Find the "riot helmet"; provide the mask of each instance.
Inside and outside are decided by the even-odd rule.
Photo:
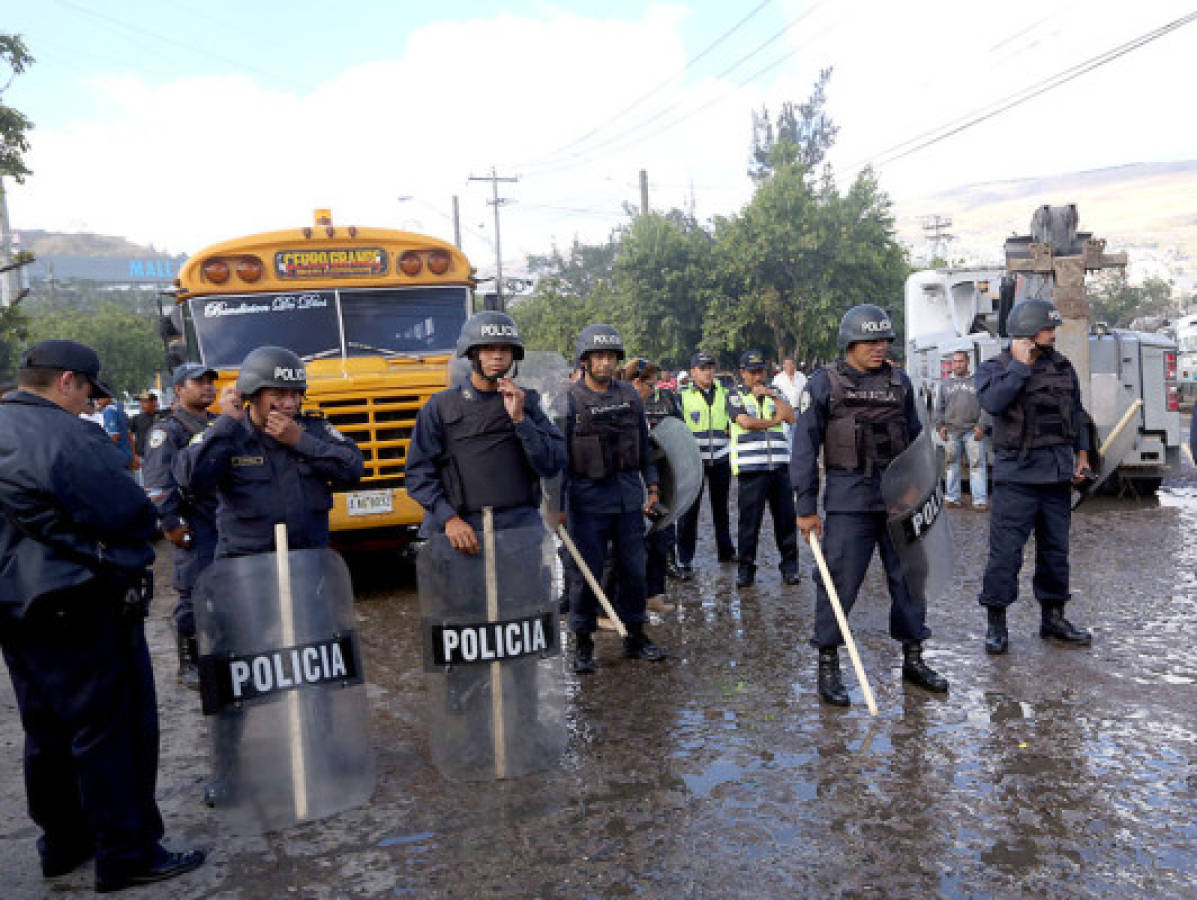
[[[884,309],[872,304],[862,304],[849,309],[842,318],[837,337],[837,346],[841,351],[846,350],[852,343],[879,340],[895,341],[896,337],[890,316]]]
[[[1033,338],[1040,330],[1059,327],[1062,323],[1062,318],[1056,306],[1051,302],[1040,299],[1029,299],[1015,305],[1009,314],[1006,324],[1007,335],[1012,338]]]
[[[618,331],[614,326],[607,324],[592,324],[585,327],[579,335],[577,342],[577,359],[579,363],[583,362],[587,354],[594,351],[615,351],[618,360],[624,359],[625,353],[622,339]]]
[[[242,362],[236,384],[237,391],[244,397],[250,397],[265,388],[273,388],[306,391],[307,387],[306,370],[303,362],[297,354],[285,348],[276,346],[263,346],[251,351]]]
[[[467,357],[472,349],[479,346],[494,345],[502,345],[511,346],[514,360],[518,361],[524,359],[524,345],[516,324],[512,318],[505,313],[487,310],[472,315],[462,326],[456,346],[456,356]]]

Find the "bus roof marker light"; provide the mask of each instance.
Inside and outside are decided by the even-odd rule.
[[[348,234],[350,238],[356,238],[358,231],[356,226],[348,226]]]
[[[423,265],[423,262],[419,253],[412,250],[404,251],[399,257],[398,264],[400,271],[409,276],[413,276],[418,275]]]
[[[235,266],[235,270],[238,277],[242,280],[249,283],[257,282],[262,276],[264,272],[264,266],[260,259],[254,256],[246,256],[238,259]]]
[[[230,274],[230,268],[227,262],[220,258],[214,258],[205,262],[202,267],[202,273],[205,279],[214,284],[223,284],[228,281]]]
[[[305,226],[302,230],[303,236],[308,239],[310,239],[312,235],[313,231],[311,227]]]
[[[440,247],[429,251],[427,262],[428,268],[431,273],[437,275],[442,275],[446,273],[450,267],[451,258],[449,253]]]
[[[328,237],[331,238],[335,236],[335,229],[332,225],[325,226],[325,232]]]

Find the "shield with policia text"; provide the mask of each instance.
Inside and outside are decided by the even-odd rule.
[[[937,459],[928,428],[924,428],[918,437],[882,472],[881,489],[888,516],[888,530],[901,561],[907,584],[915,600],[924,603],[938,598],[947,592],[952,574],[952,547],[946,519],[943,515],[944,493]]]
[[[428,705],[427,711],[430,757],[446,778],[475,781],[514,777],[555,765],[566,744],[564,683],[556,605],[551,594],[550,568],[555,556],[550,536],[540,526],[492,530],[493,542],[478,534],[481,553],[469,554],[453,549],[446,535],[438,535],[424,544],[417,561]]]
[[[652,458],[658,470],[660,493],[660,504],[666,514],[652,520],[649,532],[656,532],[670,525],[695,503],[703,482],[703,468],[700,452],[694,435],[682,421],[674,417],[665,417],[650,430],[650,442],[652,446]]]
[[[363,671],[355,625],[351,583],[344,561],[332,550],[303,550],[219,559],[207,569],[196,586],[195,605],[200,653],[201,697],[210,727],[213,773],[208,800],[231,817],[234,824],[255,831],[269,831],[320,818],[367,802],[373,790],[373,765]]]

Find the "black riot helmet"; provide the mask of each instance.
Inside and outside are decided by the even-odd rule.
[[[1062,323],[1062,318],[1056,306],[1051,302],[1040,299],[1029,299],[1015,305],[1010,312],[1006,322],[1006,334],[1012,338],[1033,338],[1040,330],[1059,327]]]
[[[238,392],[244,397],[250,397],[265,388],[289,389],[307,391],[306,368],[298,355],[288,349],[276,346],[262,346],[251,351],[241,363],[236,385]]]
[[[594,351],[614,351],[620,361],[625,358],[625,352],[621,336],[614,326],[607,324],[592,324],[585,327],[578,336],[576,358],[580,364],[587,354]]]
[[[482,311],[471,316],[463,325],[457,342],[456,353],[457,357],[466,357],[474,347],[492,345],[502,345],[511,346],[514,359],[518,361],[524,359],[524,346],[515,322],[511,317],[504,313],[496,311]]]
[[[883,340],[894,341],[896,337],[891,318],[885,310],[873,304],[862,304],[849,309],[842,318],[837,337],[837,346],[841,351],[846,350],[853,343],[866,341]]]

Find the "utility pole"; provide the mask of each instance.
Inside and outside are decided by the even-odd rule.
[[[931,246],[931,259],[942,259],[947,262],[947,244],[956,238],[953,234],[948,233],[946,229],[952,226],[952,218],[936,214],[932,214],[923,217],[923,229],[928,235],[928,240]]]
[[[457,248],[461,249],[460,215],[459,212],[459,199],[457,195],[452,195],[452,213],[454,232],[454,243]]]
[[[639,172],[639,178],[641,201],[641,215],[647,215],[649,211],[647,170],[641,169]]]
[[[6,308],[18,301],[19,285],[19,272],[16,267],[8,268],[14,261],[12,253],[12,237],[9,223],[6,194],[2,178],[0,178],[0,266],[4,267],[0,272],[0,305]]]
[[[496,290],[499,310],[504,309],[500,230],[500,206],[509,201],[505,198],[500,198],[498,194],[498,182],[504,182],[513,183],[518,181],[518,177],[501,177],[497,175],[496,168],[492,166],[491,176],[470,176],[468,181],[491,181],[493,199],[486,202],[494,206],[495,212],[496,277]]]

